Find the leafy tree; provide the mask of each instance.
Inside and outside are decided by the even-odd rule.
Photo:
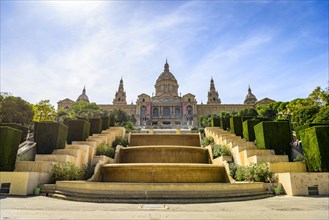
[[[316,115],[313,121],[314,123],[327,122],[329,123],[329,106],[323,106]]]
[[[270,104],[262,106],[258,106],[257,108],[258,114],[262,116],[270,119],[273,120],[276,118],[278,111],[275,109],[273,108],[276,106],[270,105],[273,103],[270,103]]]
[[[239,116],[257,116],[258,114],[258,112],[253,108],[245,108],[247,109],[242,109],[239,113],[238,112]]]
[[[316,117],[316,115],[319,111],[320,108],[317,106],[313,106],[315,105],[311,106],[303,107],[297,110],[293,116],[292,119],[293,122],[297,122],[299,124],[297,125],[302,125],[313,122],[313,121]]]
[[[132,122],[132,124],[134,124],[136,123],[136,119],[135,119],[134,115],[130,115],[126,112],[120,109],[116,109],[110,112],[110,116],[114,118],[115,125],[124,126],[125,126],[127,122]]]
[[[56,113],[55,109],[53,105],[51,105],[49,100],[43,100],[41,101],[35,105],[33,105],[34,116],[33,121],[39,122],[42,121],[54,121],[56,114]]]
[[[322,90],[319,86],[317,87],[316,87],[308,97],[308,99],[312,104],[322,107],[320,106],[325,106],[329,105],[329,93]]]
[[[2,100],[0,103],[0,120],[1,122],[12,123],[17,123],[25,125],[29,125],[32,121],[33,115],[34,115],[32,107],[32,105],[19,97],[9,96],[2,98]]]
[[[68,115],[69,115],[76,118],[78,117],[85,118],[93,118],[100,117],[101,115],[100,107],[95,103],[90,103],[83,101],[79,101],[81,102],[76,102],[72,104],[72,105],[68,111]]]

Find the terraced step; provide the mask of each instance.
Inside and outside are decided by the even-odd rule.
[[[161,163],[157,164],[151,163],[127,163],[123,164],[106,164],[101,168],[102,182],[112,182],[157,183],[221,183],[228,182],[228,178],[224,166],[208,164],[199,164],[167,163]]]
[[[249,164],[253,163],[268,162],[272,163],[277,162],[289,162],[289,160],[288,155],[257,155],[249,157],[247,163]]]
[[[276,173],[296,172],[307,172],[305,163],[301,162],[275,162],[273,163],[269,163],[269,167],[271,171],[271,172]]]
[[[249,150],[244,150],[240,152],[239,153],[241,165],[249,165],[248,158],[256,155],[258,156],[269,155],[275,155],[275,154],[274,150],[266,149],[247,149]]]
[[[102,183],[98,182],[94,183],[83,181],[59,181],[56,185],[56,191],[47,194],[50,196],[57,198],[77,201],[94,202],[104,202],[155,203],[171,202],[176,203],[189,203],[212,202],[218,202],[235,201],[266,198],[274,195],[264,189],[264,183],[236,183],[232,184],[228,183],[149,183]]]

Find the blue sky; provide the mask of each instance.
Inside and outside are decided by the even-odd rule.
[[[327,87],[328,77],[328,1],[144,1],[1,1],[1,91],[11,93],[33,103],[49,98],[53,105],[65,98],[76,99],[80,94],[85,84],[90,101],[100,104],[111,104],[118,86],[120,78],[123,77],[128,103],[135,102],[139,94],[146,93],[151,95],[154,91],[155,81],[162,71],[166,58],[179,84],[179,90],[182,94],[191,93],[196,95],[197,103],[206,102],[211,76],[213,78],[223,104],[243,104],[249,84],[258,99],[268,97],[278,101],[288,101],[300,97],[306,97],[316,86]]]

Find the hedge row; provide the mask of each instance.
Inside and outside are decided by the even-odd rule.
[[[311,123],[300,126],[295,129],[297,137],[297,139],[300,139],[300,131],[301,131],[307,128],[315,126],[323,126],[321,125],[325,126],[329,125],[329,121],[328,123]]]
[[[329,159],[328,161],[329,155],[329,126],[314,126],[300,131],[300,136],[302,141],[304,154],[306,158],[306,164],[309,172],[318,171],[329,171]]]
[[[7,126],[0,126],[0,171],[14,171],[15,167],[16,157],[18,149],[20,142],[22,132],[20,130]]]
[[[108,116],[103,116],[102,118],[101,116],[102,122],[102,130],[105,130],[109,128],[110,126],[110,117]]]
[[[113,115],[110,115],[110,127],[114,127],[115,125],[115,119]]]
[[[216,115],[213,115],[211,118],[211,127],[220,127],[220,117]]]
[[[0,126],[8,126],[21,131],[22,132],[20,142],[21,143],[25,141],[28,133],[28,127],[26,127],[22,125],[15,123],[0,123]]]
[[[87,120],[83,119],[76,119],[72,120],[69,120],[66,122],[68,127],[68,135],[67,140],[68,144],[71,144],[73,140],[74,141],[85,141],[89,136],[90,128],[90,124]]]
[[[255,137],[256,139],[256,144],[257,148],[262,149],[274,149],[275,153],[279,155],[290,155],[291,149],[290,143],[291,141],[291,135],[290,130],[289,123],[285,121],[278,121],[274,122],[268,121],[263,121],[254,126]]]
[[[36,146],[36,153],[39,154],[50,154],[52,153],[54,149],[64,149],[65,147],[66,142],[68,133],[68,127],[63,124],[62,124],[55,122],[37,122],[39,123],[35,123],[34,138],[35,138]]]
[[[235,135],[243,137],[243,125],[242,123],[247,120],[250,119],[255,118],[253,117],[244,117],[238,116],[234,116],[230,118],[230,129],[231,133],[234,133]]]
[[[255,139],[255,137],[254,126],[262,121],[269,121],[271,120],[267,118],[263,118],[257,117],[258,118],[250,119],[249,119],[243,122],[243,137],[248,141],[254,141]]]
[[[220,127],[224,130],[229,130],[230,128],[230,118],[228,117],[221,117],[220,120]]]
[[[90,126],[90,130],[89,135],[96,134],[100,134],[102,130],[102,119],[100,118],[90,118],[89,120]]]

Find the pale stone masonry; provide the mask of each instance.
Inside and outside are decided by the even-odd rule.
[[[168,62],[166,61],[163,72],[159,76],[155,84],[155,94],[150,95],[143,93],[138,96],[136,103],[127,104],[126,97],[126,92],[124,89],[124,83],[122,78],[121,78],[118,89],[113,100],[113,104],[99,104],[100,107],[105,110],[111,111],[115,109],[120,109],[135,117],[137,121],[136,126],[151,126],[170,127],[177,126],[198,125],[198,117],[203,115],[218,114],[223,111],[236,112],[246,108],[253,108],[258,105],[265,105],[274,101],[266,97],[258,102],[255,95],[251,91],[250,86],[249,85],[247,97],[245,97],[244,104],[222,104],[219,94],[215,87],[215,83],[212,76],[210,82],[210,88],[208,92],[208,99],[206,104],[198,104],[195,95],[188,93],[182,96],[178,91],[179,85],[174,75],[170,72]],[[69,108],[75,102],[67,98],[58,102],[58,109],[63,108]],[[84,87],[82,94],[79,97],[77,101],[89,101]]]

